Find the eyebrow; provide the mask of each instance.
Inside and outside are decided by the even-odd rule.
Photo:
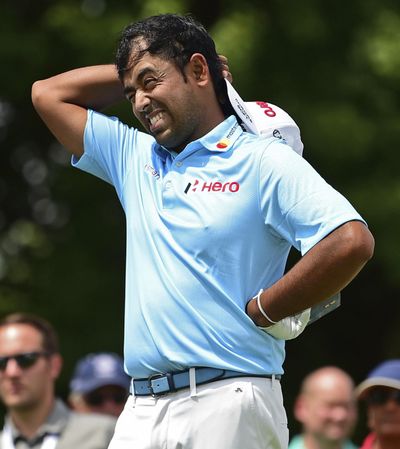
[[[137,82],[139,82],[140,83],[147,73],[151,73],[156,71],[152,68],[148,67],[144,67],[144,68],[140,70],[137,76]],[[125,95],[136,91],[136,89],[132,86],[134,85],[127,85],[126,87],[125,85],[124,91],[123,91]]]

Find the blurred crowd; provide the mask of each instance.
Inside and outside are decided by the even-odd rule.
[[[400,359],[383,361],[372,369],[364,381],[355,387],[351,376],[340,368],[332,366],[323,367],[307,375],[303,381],[295,403],[294,412],[296,419],[302,424],[302,433],[293,437],[288,449],[393,449],[400,448]],[[357,402],[365,408],[366,420],[365,427],[369,428],[369,432],[360,446],[355,445],[351,440],[358,414]]]
[[[125,372],[122,358],[117,353],[103,352],[91,353],[78,360],[71,378],[68,399],[64,401],[57,397],[55,384],[62,368],[62,357],[59,351],[58,336],[52,325],[41,317],[19,313],[6,316],[0,322],[0,398],[6,409],[6,415],[0,437],[0,449],[28,449],[51,448],[64,449],[75,447],[82,449],[106,449],[113,434],[115,425],[129,395],[130,379]],[[291,436],[289,449],[400,449],[400,358],[378,363],[356,387],[350,374],[337,366],[323,366],[311,372],[303,379],[294,407],[294,416],[302,427],[301,434]],[[360,447],[352,441],[353,432],[357,422],[359,405],[364,408],[366,419],[365,427],[370,429]]]

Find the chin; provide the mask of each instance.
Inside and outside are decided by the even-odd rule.
[[[171,140],[170,138],[163,136],[159,134],[160,135],[154,135],[155,140],[156,138],[157,143],[165,147],[165,148],[172,149]]]
[[[185,146],[183,143],[179,142],[179,136],[175,135],[173,135],[171,131],[167,129],[168,130],[161,131],[155,134],[153,134],[153,136],[157,142],[157,143],[161,145],[169,150],[173,150],[178,152]]]
[[[4,403],[7,408],[20,408],[24,406],[25,402],[24,400],[17,398],[14,398],[5,400],[4,399]]]
[[[345,440],[346,440],[347,436],[345,434],[341,433],[334,433],[326,435],[327,439],[331,441],[332,442],[339,442]]]
[[[336,427],[331,427],[333,428],[325,429],[322,433],[321,431],[321,436],[322,436],[326,439],[332,441],[336,441],[346,439],[346,437],[347,433],[342,429],[340,429]]]

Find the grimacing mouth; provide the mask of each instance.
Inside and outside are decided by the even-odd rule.
[[[146,116],[147,119],[151,126],[154,126],[157,121],[161,119],[163,115],[164,114],[160,111],[155,114],[149,115],[151,116]]]

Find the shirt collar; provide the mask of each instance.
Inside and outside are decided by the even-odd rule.
[[[40,437],[46,434],[60,434],[65,427],[67,423],[69,416],[71,412],[70,411],[61,400],[57,399],[52,410],[50,414],[46,420],[38,429],[35,436],[28,441],[35,440]],[[26,439],[26,438],[15,426],[9,414],[6,419],[6,423],[10,428],[13,441],[15,441],[21,438]]]
[[[226,152],[230,150],[233,145],[239,137],[243,132],[235,116],[232,115],[226,119],[202,138],[198,140],[202,145],[210,151],[222,152]]]
[[[230,150],[235,142],[243,132],[243,131],[235,116],[231,115],[204,136],[188,144],[179,155],[185,153],[191,152],[200,148],[204,148],[214,152],[225,152]],[[170,153],[176,153],[170,151],[159,144],[155,143],[154,148],[155,152],[165,161],[168,155],[173,158],[175,157]]]

